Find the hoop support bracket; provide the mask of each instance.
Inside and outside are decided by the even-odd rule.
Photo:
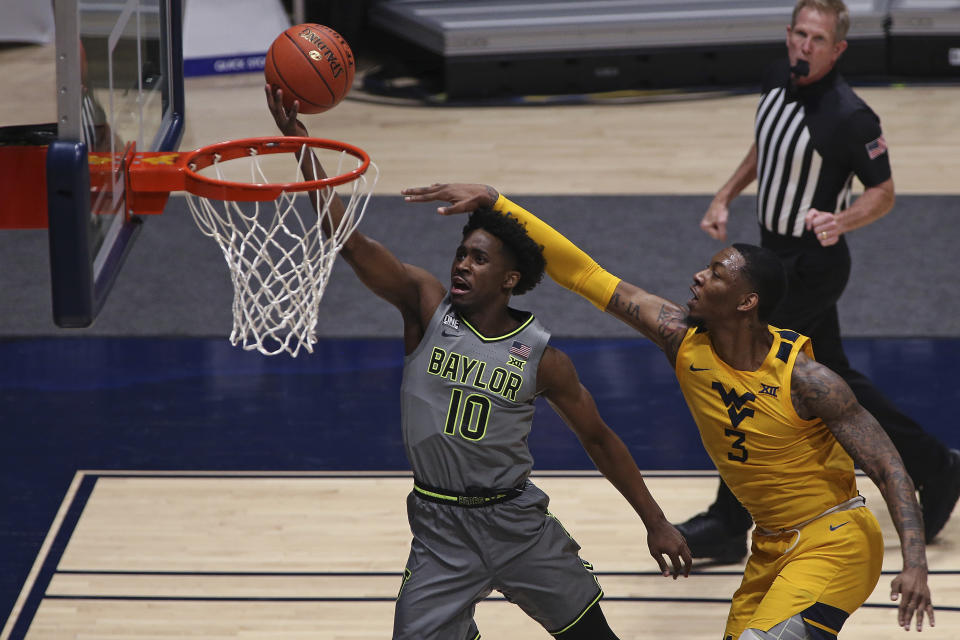
[[[126,189],[128,210],[133,214],[157,215],[163,212],[171,192],[185,190],[186,178],[185,169],[189,154],[174,152],[142,152],[131,154],[127,171],[128,184]]]

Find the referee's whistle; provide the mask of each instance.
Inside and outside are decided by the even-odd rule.
[[[809,63],[805,60],[797,60],[796,64],[790,67],[790,71],[794,76],[799,77],[803,77],[808,75],[810,70]]]

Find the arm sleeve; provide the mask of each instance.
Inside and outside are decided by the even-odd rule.
[[[500,194],[492,209],[499,213],[513,217],[526,227],[527,232],[534,241],[543,246],[547,273],[555,282],[585,298],[601,310],[605,309],[621,279],[607,272],[588,255],[561,234],[532,214]]]

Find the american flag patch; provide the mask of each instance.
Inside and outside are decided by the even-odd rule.
[[[509,353],[517,356],[526,360],[530,356],[531,352],[531,347],[519,341],[514,341],[512,345],[509,350]]]
[[[883,135],[865,145],[866,150],[870,159],[875,159],[887,151],[887,147]]]

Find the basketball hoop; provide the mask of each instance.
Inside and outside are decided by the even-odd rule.
[[[129,171],[131,201],[129,207],[133,213],[160,213],[170,191],[186,190],[188,206],[201,232],[217,241],[229,268],[234,290],[231,343],[271,356],[285,351],[295,358],[302,347],[312,353],[320,303],[338,254],[362,218],[380,172],[363,150],[345,143],[323,139],[291,136],[235,140],[181,153],[134,153]],[[315,151],[332,159],[321,162],[330,177],[313,180],[300,179],[300,162],[296,159],[283,169],[294,173],[291,182],[279,182],[268,176],[263,165],[265,156],[288,153],[295,154],[308,151],[315,175],[321,175]],[[349,193],[338,195],[344,211],[339,224],[335,224],[330,206],[337,200],[334,186],[349,185]],[[307,213],[297,208],[297,193],[307,193],[317,210]],[[228,179],[228,160],[232,169],[241,168],[246,181]],[[209,169],[213,175],[199,173]]]

